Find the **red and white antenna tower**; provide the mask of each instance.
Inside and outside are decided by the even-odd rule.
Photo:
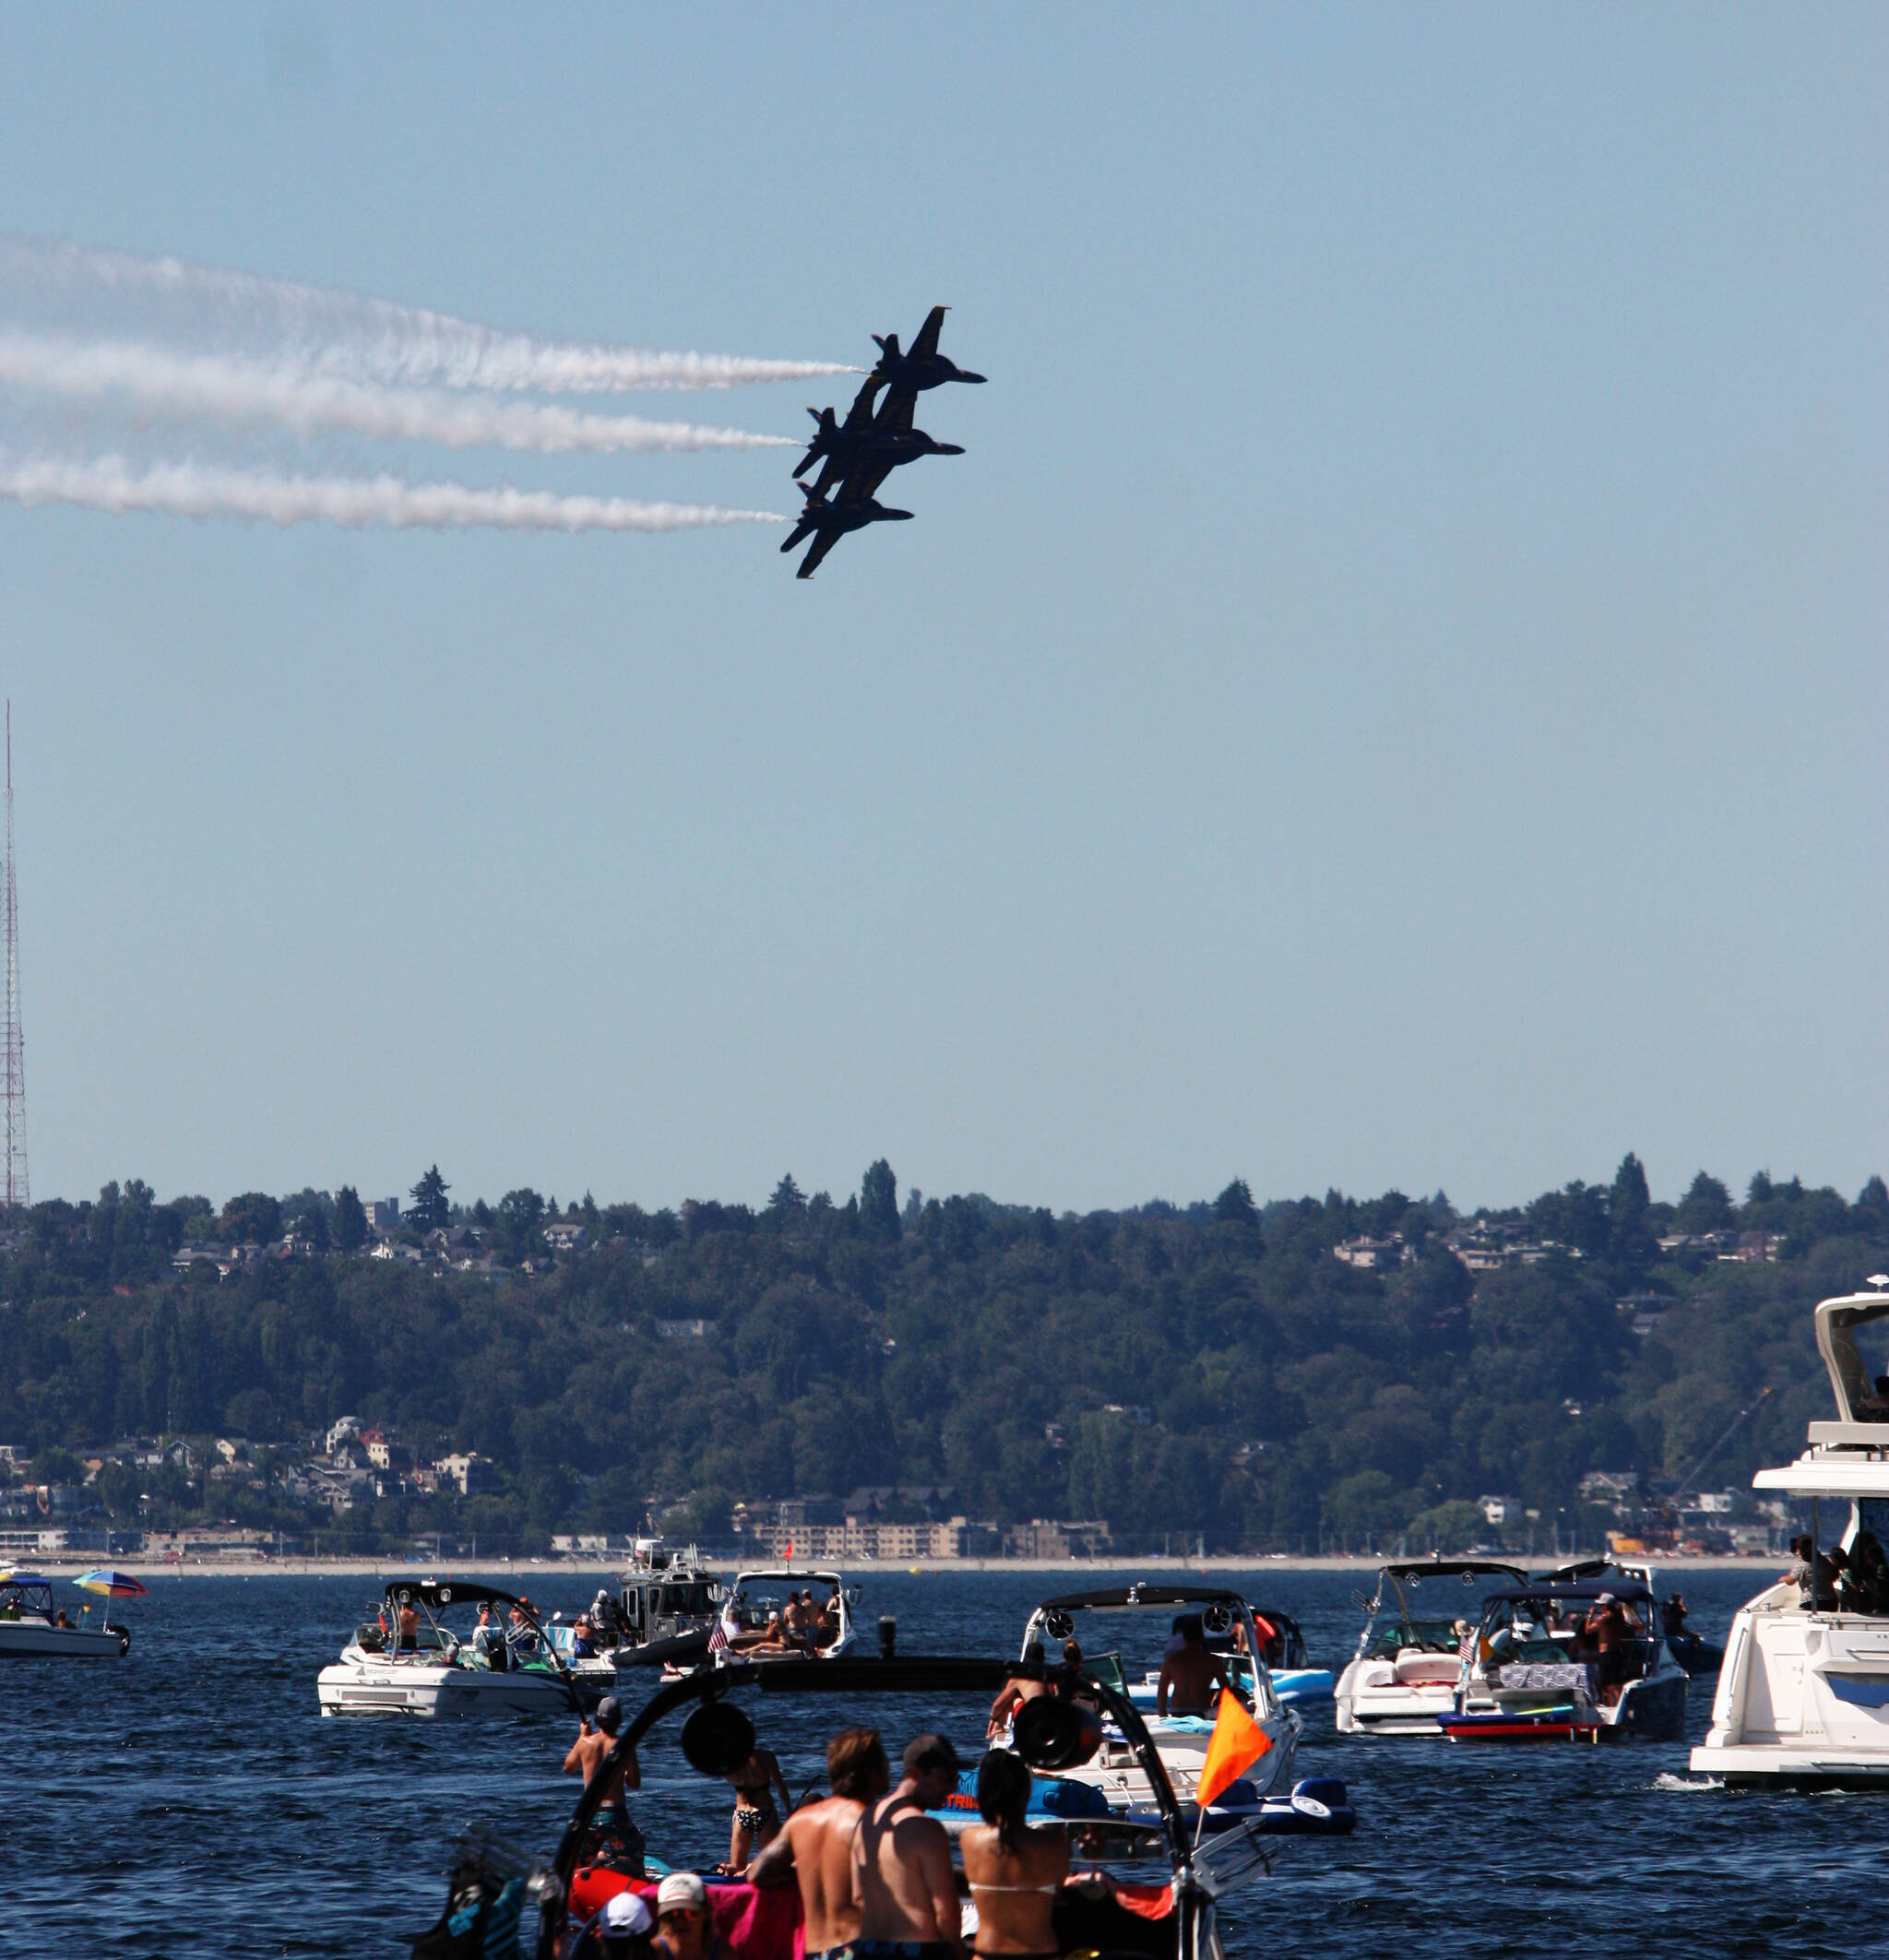
[[[0,869],[0,900],[4,900],[4,948],[5,980],[4,1030],[0,1030],[0,1075],[4,1075],[5,1133],[4,1202],[7,1207],[30,1206],[24,1114],[24,1076],[18,948],[17,881],[12,788],[9,698],[6,713],[5,862]]]

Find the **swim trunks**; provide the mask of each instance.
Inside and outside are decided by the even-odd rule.
[[[947,1949],[943,1942],[892,1941],[873,1939],[859,1941],[852,1950],[858,1960],[945,1960]]]

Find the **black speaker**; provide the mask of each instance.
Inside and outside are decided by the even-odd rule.
[[[745,1711],[731,1703],[709,1701],[697,1707],[683,1723],[680,1739],[681,1748],[690,1765],[705,1776],[722,1777],[743,1766],[753,1755],[757,1736],[753,1723]]]
[[[1044,1694],[1027,1702],[1016,1716],[1012,1731],[1017,1754],[1032,1770],[1063,1771],[1086,1764],[1099,1752],[1102,1741],[1101,1725],[1095,1712],[1084,1705]]]

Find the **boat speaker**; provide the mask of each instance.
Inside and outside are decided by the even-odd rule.
[[[1232,1609],[1223,1602],[1215,1602],[1207,1606],[1203,1615],[1204,1629],[1208,1635],[1216,1637],[1224,1636],[1231,1631],[1233,1623]]]
[[[1075,1634],[1075,1622],[1072,1615],[1065,1610],[1056,1609],[1047,1613],[1043,1620],[1043,1632],[1054,1640],[1066,1641]]]
[[[1083,1705],[1047,1694],[1028,1701],[1016,1716],[1012,1730],[1016,1752],[1033,1771],[1065,1771],[1089,1762],[1099,1750],[1103,1739],[1100,1722],[1094,1711]]]
[[[752,1720],[741,1707],[726,1702],[709,1701],[697,1707],[683,1724],[679,1740],[685,1758],[697,1772],[711,1777],[724,1777],[748,1762],[754,1752],[757,1736]]]

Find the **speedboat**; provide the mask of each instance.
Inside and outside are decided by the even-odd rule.
[[[1889,1540],[1889,1415],[1857,1349],[1857,1330],[1889,1316],[1889,1293],[1877,1291],[1827,1299],[1814,1309],[1816,1339],[1836,1397],[1836,1420],[1809,1422],[1806,1451],[1787,1467],[1759,1470],[1752,1487],[1810,1508],[1812,1557],[1806,1583],[1780,1579],[1739,1610],[1728,1637],[1707,1736],[1690,1756],[1692,1767],[1734,1785],[1774,1783],[1823,1787],[1889,1786],[1889,1601],[1871,1586],[1853,1585],[1822,1549],[1828,1538],[1855,1556],[1861,1538]]]
[[[71,1623],[64,1610],[54,1607],[51,1579],[25,1569],[0,1570],[0,1657],[118,1657],[128,1652],[131,1637],[128,1628],[111,1626],[108,1615],[101,1624]]]
[[[1343,1733],[1441,1737],[1437,1716],[1453,1705],[1459,1677],[1463,1640],[1481,1610],[1480,1592],[1490,1582],[1517,1584],[1526,1581],[1527,1573],[1513,1564],[1484,1559],[1433,1559],[1391,1562],[1380,1568],[1376,1592],[1363,1603],[1367,1616],[1355,1656],[1340,1676],[1335,1693],[1337,1728]]]
[[[1288,1706],[1332,1699],[1335,1678],[1329,1669],[1313,1666],[1300,1625],[1293,1618],[1269,1604],[1250,1609],[1276,1700]],[[1129,1683],[1129,1694],[1137,1708],[1155,1708],[1158,1699],[1159,1669],[1150,1669],[1140,1681]],[[1237,1681],[1250,1693],[1250,1670],[1244,1654],[1235,1651],[1225,1657]]]
[[[1271,1871],[1273,1835],[1341,1835],[1353,1822],[1342,1783],[1314,1778],[1270,1802],[1214,1804],[1203,1818],[1173,1788],[1145,1718],[1106,1673],[1084,1667],[1068,1681],[1079,1699],[1049,1703],[1050,1719],[1018,1726],[1017,1752],[1033,1774],[1031,1823],[1067,1831],[1077,1869],[1051,1892],[1056,1951],[1170,1955],[1170,1960],[1221,1960],[1217,1915],[1229,1896]],[[897,1696],[911,1711],[896,1717],[900,1734],[948,1726],[937,1711],[995,1693],[1016,1667],[986,1657],[861,1657],[826,1664],[803,1655],[764,1665],[744,1657],[665,1682],[624,1724],[602,1769],[585,1785],[554,1855],[541,1861],[481,1831],[462,1838],[439,1923],[418,1945],[429,1953],[474,1936],[492,1953],[495,1930],[543,1954],[580,1952],[612,1903],[628,1892],[650,1905],[659,1887],[641,1859],[622,1859],[598,1833],[612,1770],[634,1761],[659,1723],[681,1721],[677,1752],[714,1809],[716,1835],[725,1842],[726,1781],[753,1754],[757,1732],[742,1696],[815,1696],[824,1715],[837,1692],[863,1701],[878,1721],[884,1696]],[[799,1888],[707,1873],[704,1890],[717,1942],[755,1960],[791,1960],[804,1942]],[[1100,1731],[1082,1700],[1099,1707],[1140,1764],[1150,1798],[1144,1816],[1100,1813],[1065,1783]],[[950,1833],[971,1801],[959,1790],[936,1814]],[[956,1930],[975,1951],[976,1899],[964,1898]]]
[[[316,1680],[322,1715],[401,1715],[431,1716],[579,1711],[586,1699],[527,1599],[477,1582],[431,1578],[390,1581],[378,1617],[359,1626],[337,1662],[322,1669]],[[452,1617],[483,1608],[483,1623],[462,1633],[447,1623]],[[410,1633],[401,1633],[403,1610],[411,1613]]]
[[[1045,1644],[1045,1660],[1053,1666],[1063,1644],[1077,1636],[1084,1613],[1158,1615],[1158,1627],[1164,1635],[1176,1614],[1198,1615],[1206,1645],[1225,1665],[1238,1696],[1267,1738],[1268,1749],[1246,1775],[1257,1801],[1276,1788],[1288,1788],[1301,1723],[1299,1714],[1280,1704],[1263,1657],[1264,1647],[1250,1609],[1241,1594],[1216,1589],[1147,1584],[1097,1589],[1047,1599],[1033,1611],[1024,1631],[1024,1655],[1036,1644]],[[1215,1727],[1212,1715],[1149,1714],[1143,1718],[1177,1798],[1191,1804]],[[1102,1746],[1091,1760],[1065,1774],[1101,1790],[1115,1812],[1145,1810],[1153,1800],[1146,1776],[1130,1738],[1105,1719]],[[1120,1655],[1097,1637],[1084,1645],[1084,1667],[1134,1702]]]
[[[1639,1577],[1594,1577],[1578,1580],[1542,1578],[1499,1589],[1485,1598],[1478,1624],[1465,1645],[1455,1692],[1433,1720],[1452,1741],[1508,1742],[1642,1739],[1669,1741],[1682,1740],[1688,1676],[1667,1649],[1651,1586]],[[1610,1662],[1585,1629],[1595,1609],[1618,1608],[1622,1630]]]
[[[709,1645],[719,1666],[736,1657],[764,1661],[790,1658],[838,1659],[853,1649],[857,1631],[851,1610],[861,1595],[858,1586],[849,1586],[838,1571],[781,1567],[742,1571],[728,1588],[716,1633]],[[818,1619],[805,1638],[797,1637],[786,1623],[787,1602],[810,1590]]]

